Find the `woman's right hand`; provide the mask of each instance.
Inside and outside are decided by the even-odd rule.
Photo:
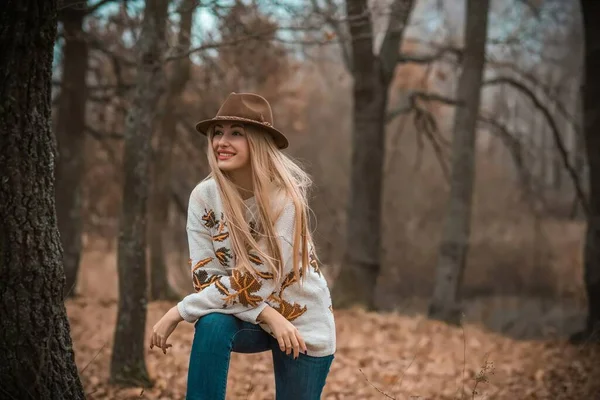
[[[280,349],[289,355],[292,351],[293,353],[294,359],[297,359],[300,351],[306,354],[307,348],[305,343],[297,328],[277,311],[268,305],[261,313],[258,319],[268,324],[278,342]]]

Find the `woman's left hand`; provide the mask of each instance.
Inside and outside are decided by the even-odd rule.
[[[151,350],[154,346],[162,348],[164,354],[166,354],[167,349],[173,345],[167,344],[167,340],[176,327],[178,323],[183,320],[176,306],[168,311],[153,327],[150,345]]]

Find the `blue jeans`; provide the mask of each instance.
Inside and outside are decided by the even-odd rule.
[[[257,353],[272,350],[276,389],[276,400],[319,400],[334,356],[314,357],[302,354],[295,360],[280,349],[277,341],[258,326],[241,320],[232,315],[220,313],[211,313],[200,318],[195,325],[195,333],[190,356],[186,400],[225,400],[226,388],[231,352],[244,353]]]

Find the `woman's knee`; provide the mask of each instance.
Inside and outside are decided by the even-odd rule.
[[[198,319],[195,325],[196,329],[203,328],[210,328],[219,327],[223,329],[235,329],[237,325],[238,318],[230,314],[227,314],[214,312],[205,315]]]
[[[195,326],[194,345],[211,348],[215,347],[231,349],[234,336],[239,329],[238,325],[239,321],[235,316],[221,313],[211,313],[201,317],[196,323]]]

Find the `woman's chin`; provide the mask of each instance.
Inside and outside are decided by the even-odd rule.
[[[225,172],[229,172],[240,168],[239,167],[236,162],[230,162],[233,160],[218,160],[217,165],[219,169]]]

